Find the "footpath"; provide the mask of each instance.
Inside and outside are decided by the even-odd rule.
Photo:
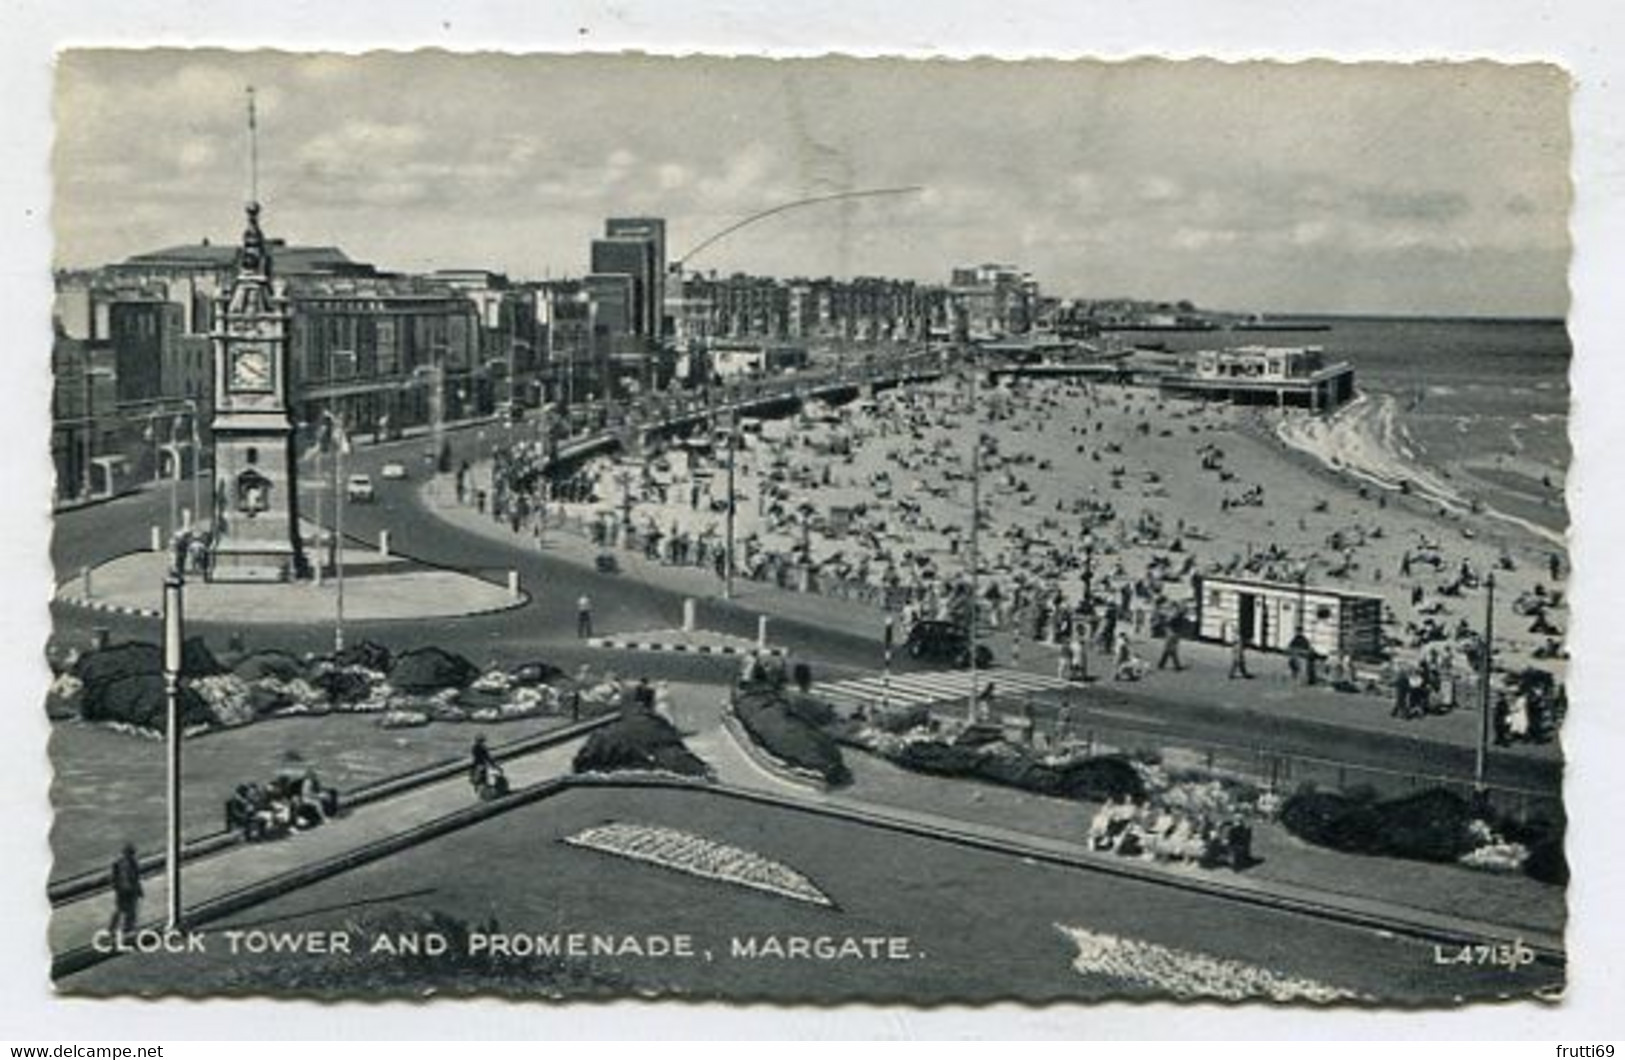
[[[346,867],[367,858],[368,849],[419,827],[483,805],[472,791],[465,770],[348,811],[314,829],[271,841],[236,844],[216,853],[182,862],[183,905],[187,911],[244,894],[253,905],[312,881],[293,879],[291,875],[315,866]],[[114,909],[111,891],[99,889],[53,908],[48,931],[49,945],[59,964],[59,974],[95,961],[99,955],[88,952],[96,932],[108,927]],[[585,736],[563,733],[558,743],[502,761],[511,787],[518,789],[571,774],[572,760]],[[161,873],[144,877],[140,927],[161,927],[168,902],[167,878]],[[290,880],[284,888],[277,885],[282,877]]]
[[[1178,650],[1185,669],[1155,669],[1161,643],[1144,638],[1133,645],[1139,657],[1152,667],[1141,681],[1120,682],[1109,679],[1111,658],[1091,651],[1089,671],[1101,679],[1091,686],[1207,708],[1221,708],[1238,716],[1318,723],[1409,740],[1473,748],[1479,739],[1480,713],[1473,704],[1444,714],[1408,719],[1393,716],[1391,696],[1338,692],[1325,685],[1307,688],[1291,680],[1285,656],[1252,653],[1247,660],[1254,679],[1227,679],[1231,651],[1225,646],[1183,640]],[[887,614],[883,608],[860,600],[803,593],[741,578],[735,580],[733,600],[720,600],[722,584],[711,570],[674,566],[646,558],[641,552],[620,548],[611,550],[624,578],[696,600],[700,626],[714,629],[743,628],[740,617],[767,616],[771,644],[776,620],[839,634],[865,636],[875,643],[874,671],[882,669],[881,646]],[[585,567],[592,567],[602,550],[571,528],[549,525],[538,540],[529,528],[516,531],[467,505],[424,503],[423,510],[461,530]],[[987,639],[996,666],[1054,675],[1061,655],[1058,647],[1019,637],[1007,629],[994,631]],[[1496,748],[1495,754],[1555,762],[1562,758],[1556,742]],[[599,634],[635,642],[650,630],[598,630]],[[489,477],[488,467],[476,468],[476,481]]]
[[[927,833],[961,833],[1003,847],[1043,851],[1083,865],[1305,911],[1330,910],[1349,921],[1409,925],[1441,937],[1522,942],[1554,952],[1563,950],[1565,907],[1561,890],[1516,875],[1501,875],[1462,867],[1356,856],[1307,845],[1271,822],[1258,825],[1253,839],[1258,864],[1241,873],[1125,858],[1093,851],[1081,840],[1096,806],[996,788],[970,781],[905,774],[902,784],[891,783],[902,770],[869,756],[848,752],[855,783],[838,791],[823,791],[782,778],[758,762],[720,722],[726,690],[704,685],[671,685],[669,691],[673,716],[691,750],[714,768],[719,783],[813,806],[835,808],[869,820],[905,823]]]

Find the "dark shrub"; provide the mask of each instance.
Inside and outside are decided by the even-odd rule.
[[[227,672],[227,668],[216,657],[201,637],[192,637],[185,640],[182,647],[182,673],[189,677],[213,676]]]
[[[89,652],[80,657],[73,670],[74,675],[87,687],[123,677],[139,674],[159,674],[162,670],[162,650],[156,645],[143,642],[126,642],[97,651]]]
[[[789,714],[809,725],[820,728],[833,724],[838,719],[833,707],[821,699],[805,694],[793,691],[786,694],[784,701],[785,708]]]
[[[1137,801],[1145,796],[1144,784],[1140,774],[1128,759],[1118,755],[1106,755],[1076,761],[1058,769],[1058,794],[1069,798],[1103,802],[1119,797],[1127,797]]]
[[[1543,883],[1566,886],[1569,881],[1569,868],[1565,857],[1563,837],[1555,836],[1541,841],[1530,847],[1528,856],[1523,865],[1523,872],[1531,878]]]
[[[165,698],[164,679],[160,674],[137,673],[98,682],[95,686],[87,685],[80,705],[81,717],[88,721],[123,723],[160,732],[165,731]],[[183,727],[212,723],[213,717],[201,697],[183,684],[179,693],[179,708]]]
[[[465,657],[434,647],[427,647],[409,651],[397,657],[389,670],[389,681],[395,688],[409,692],[431,693],[446,688],[464,688],[479,676],[479,669]]]
[[[979,757],[974,774],[979,779],[1043,795],[1059,795],[1061,786],[1061,774],[1055,769],[1022,755],[986,754]]]
[[[645,712],[631,712],[603,728],[594,731],[573,759],[573,771],[578,773],[658,770],[686,776],[704,777],[709,775],[709,768],[687,749],[675,727],[658,715]]]
[[[527,686],[543,684],[565,676],[564,671],[558,667],[541,661],[532,661],[517,665],[508,672],[510,677],[516,684]]]
[[[905,744],[894,761],[905,768],[931,774],[951,776],[973,776],[977,773],[982,755],[972,748],[931,741],[920,741]]]
[[[339,703],[354,703],[366,698],[372,685],[367,677],[358,672],[345,670],[329,670],[319,674],[312,680],[312,684],[322,691],[330,702]]]
[[[777,690],[759,685],[743,686],[735,692],[733,701],[735,712],[742,717],[773,706],[779,703],[781,698]]]
[[[1005,737],[1001,726],[987,722],[979,722],[967,726],[959,732],[954,741],[956,745],[967,747],[979,747],[1002,742]]]
[[[1447,789],[1428,789],[1398,799],[1377,803],[1374,808],[1380,819],[1381,835],[1380,852],[1393,856],[1418,860],[1440,862],[1454,861],[1473,849],[1475,844],[1468,828],[1474,813],[1467,799]]]
[[[749,737],[772,757],[793,767],[815,773],[830,785],[847,784],[851,777],[838,746],[832,738],[791,712],[783,701],[763,706],[748,713],[740,713],[740,720]]]
[[[874,726],[882,731],[894,734],[900,734],[927,726],[931,719],[931,711],[923,703],[904,706],[893,706],[871,711],[871,721]]]
[[[160,646],[146,642],[126,642],[98,651],[88,652],[79,659],[74,668],[74,675],[87,685],[115,677],[139,673],[159,674],[163,670],[163,654]],[[182,646],[182,673],[189,677],[213,676],[225,671],[201,637],[185,639]]]
[[[285,682],[304,677],[307,671],[301,660],[288,653],[275,650],[267,650],[253,653],[244,657],[233,666],[233,672],[243,680],[252,682],[267,678]]]
[[[1445,789],[1429,789],[1396,799],[1377,801],[1309,790],[1295,794],[1282,806],[1281,823],[1293,834],[1309,842],[1345,852],[1441,862],[1454,861],[1472,849],[1473,843],[1468,827],[1473,815],[1469,801]]]
[[[378,672],[387,673],[392,669],[393,656],[389,649],[369,640],[364,640],[356,644],[348,646],[334,655],[331,660],[338,666],[357,666]]]
[[[807,662],[799,661],[792,667],[792,679],[796,689],[804,695],[810,692],[812,681],[812,674]]]

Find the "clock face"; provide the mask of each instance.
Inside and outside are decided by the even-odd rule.
[[[263,345],[245,344],[234,348],[231,361],[230,384],[232,390],[240,392],[268,392],[272,390],[272,375],[270,350]]]

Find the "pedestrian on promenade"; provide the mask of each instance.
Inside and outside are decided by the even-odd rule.
[[[1157,666],[1158,671],[1165,669],[1170,663],[1176,671],[1181,671],[1185,668],[1179,656],[1180,633],[1176,619],[1170,618],[1166,625],[1162,651]]]
[[[126,843],[117,859],[113,862],[110,873],[115,903],[115,910],[109,923],[109,929],[116,938],[135,931],[138,917],[139,904],[144,892],[140,877],[140,868],[134,844]]]
[[[578,638],[585,639],[592,637],[592,621],[591,602],[589,596],[584,593],[579,598],[577,603],[578,619]]]
[[[1253,675],[1248,671],[1246,663],[1246,645],[1244,639],[1238,635],[1234,640],[1232,645],[1230,670],[1228,675],[1230,679],[1242,678],[1251,679]]]

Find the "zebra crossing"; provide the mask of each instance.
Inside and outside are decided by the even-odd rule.
[[[893,673],[888,681],[881,672],[831,683],[815,683],[811,692],[833,704],[849,708],[886,702],[895,705],[928,705],[966,699],[972,692],[972,673],[968,670]],[[995,667],[975,672],[974,678],[976,690],[985,690],[990,683],[996,695],[1057,690],[1069,687],[1070,683],[1062,678],[1015,669]]]

